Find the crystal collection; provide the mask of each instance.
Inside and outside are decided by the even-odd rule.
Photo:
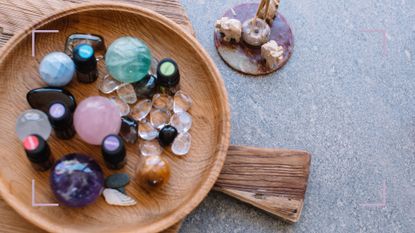
[[[149,47],[142,41],[136,38],[127,36],[116,39],[107,49],[102,36],[90,34],[72,34],[67,39],[64,52],[52,52],[42,59],[39,66],[40,77],[47,86],[31,90],[27,93],[26,98],[31,108],[20,115],[16,123],[16,132],[23,145],[27,158],[33,167],[39,171],[46,171],[51,168],[50,175],[50,186],[57,200],[66,206],[81,207],[92,204],[101,194],[109,205],[124,206],[134,206],[137,202],[126,194],[126,187],[130,182],[129,175],[125,173],[113,174],[104,179],[101,167],[91,156],[79,152],[67,154],[55,163],[47,141],[53,129],[53,136],[62,140],[71,140],[76,134],[84,142],[93,146],[101,146],[101,158],[106,167],[112,170],[122,169],[127,164],[127,145],[139,143],[137,156],[141,156],[136,166],[134,177],[142,187],[158,187],[168,182],[170,175],[170,164],[163,154],[166,149],[181,157],[190,151],[191,139],[189,131],[192,124],[192,118],[188,111],[192,104],[192,98],[180,89],[180,73],[178,64],[172,58],[166,58],[160,61],[152,57]],[[74,77],[79,85],[96,82],[95,86],[103,96],[89,96],[77,104],[74,95],[63,87],[70,83]],[[98,70],[99,62],[105,62],[105,70]]]

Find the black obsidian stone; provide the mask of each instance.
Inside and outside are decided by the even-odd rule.
[[[122,123],[119,135],[128,143],[134,144],[138,139],[138,125],[137,121],[130,117],[126,116],[125,116],[123,117],[122,118]]]
[[[177,136],[178,132],[176,128],[170,125],[167,125],[162,128],[159,134],[159,138],[158,139],[161,146],[167,146],[171,144]]]
[[[47,113],[50,105],[53,102],[59,101],[64,103],[68,107],[71,112],[75,112],[74,111],[76,107],[76,103],[75,98],[69,91],[62,88],[50,87],[42,87],[44,88],[39,88],[31,90],[27,93],[26,97],[29,104],[33,109],[37,109]]]
[[[132,84],[135,90],[136,94],[138,98],[150,98],[154,95],[156,91],[157,81],[157,77],[153,75],[148,74],[148,75],[138,82]]]

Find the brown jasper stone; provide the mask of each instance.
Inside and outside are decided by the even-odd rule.
[[[159,156],[150,156],[146,157],[142,157],[136,169],[136,179],[138,183],[144,187],[148,187],[152,188],[160,186],[167,182],[170,176],[170,166],[167,161]]]

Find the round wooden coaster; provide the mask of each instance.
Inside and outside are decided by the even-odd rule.
[[[270,39],[275,41],[284,48],[283,60],[282,58],[276,67],[272,68],[268,67],[265,60],[261,55],[261,47],[254,47],[246,43],[241,39],[241,43],[237,43],[234,41],[228,42],[224,41],[221,33],[215,30],[214,37],[215,45],[219,54],[226,64],[237,71],[245,74],[254,75],[265,75],[274,72],[282,67],[288,60],[290,58],[293,51],[294,43],[293,33],[285,18],[279,13],[278,13],[271,26],[271,34]],[[243,24],[246,20],[252,19],[255,15],[259,4],[255,3],[244,4],[238,5],[228,10],[223,16],[226,17],[237,19]]]

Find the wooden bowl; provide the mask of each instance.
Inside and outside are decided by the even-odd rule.
[[[1,122],[0,149],[0,192],[4,199],[22,216],[43,229],[54,232],[159,232],[171,226],[186,216],[203,200],[214,184],[224,163],[229,142],[230,120],[226,90],[217,68],[199,43],[190,35],[169,19],[152,11],[131,5],[107,3],[87,4],[64,10],[37,23],[12,38],[0,53],[0,116]],[[127,187],[127,193],[138,201],[138,205],[131,207],[116,207],[107,205],[102,197],[88,207],[77,209],[62,206],[56,207],[44,207],[32,206],[32,195],[31,182],[35,180],[36,203],[56,203],[49,185],[49,172],[38,172],[32,169],[25,155],[22,145],[15,132],[15,122],[18,115],[29,107],[25,95],[31,89],[44,86],[38,74],[38,65],[43,56],[53,51],[63,51],[65,40],[68,35],[78,32],[86,32],[104,36],[107,44],[124,35],[130,35],[143,39],[149,46],[156,58],[171,57],[178,62],[182,75],[181,88],[193,98],[194,104],[190,111],[193,118],[193,126],[190,132],[192,136],[192,146],[189,154],[183,157],[176,157],[167,152],[163,155],[171,164],[172,174],[168,183],[157,191],[146,191],[133,181]],[[53,135],[49,141],[54,157],[57,159],[70,152],[82,152],[93,156],[100,164],[106,176],[115,173],[104,166],[99,147],[88,145],[80,140],[78,136],[69,141],[58,140]],[[81,84],[74,80],[67,88],[74,94],[78,102],[89,96],[100,95],[95,84]],[[132,176],[135,165],[139,159],[138,150],[138,142],[128,147],[128,164],[121,172],[126,172]],[[59,30],[59,33],[36,33],[36,56],[32,57],[32,39],[31,34],[33,29],[52,30]]]

